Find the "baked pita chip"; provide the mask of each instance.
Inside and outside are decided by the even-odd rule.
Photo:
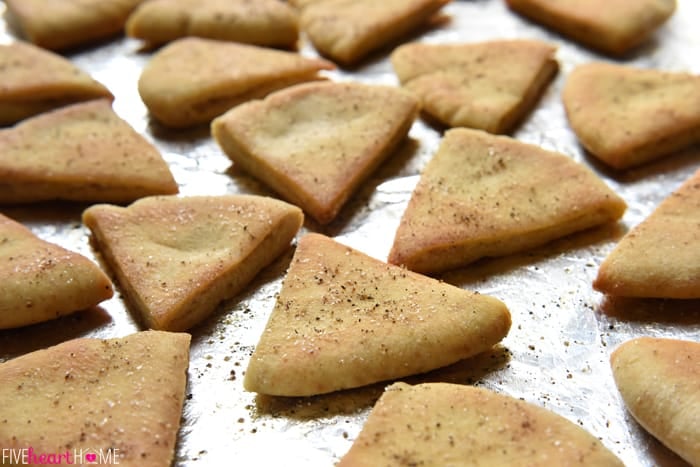
[[[611,362],[614,379],[625,403],[633,417],[649,432],[669,448],[692,465],[700,465],[700,343],[673,339],[643,337],[628,341],[619,346],[611,355]]]
[[[0,45],[0,126],[13,124],[25,118],[59,107],[73,103],[99,98],[113,99],[112,92],[63,57],[27,43],[15,42],[7,45]]]
[[[395,383],[387,388],[372,410],[362,430],[348,452],[337,465],[338,467],[391,465],[432,466],[524,466],[539,467],[580,465],[622,467],[623,463],[596,438],[582,428],[555,413],[535,405],[485,389],[448,383],[428,383],[411,386],[404,383]]]
[[[555,47],[536,40],[507,40],[468,44],[432,44],[412,43],[401,46],[392,53],[391,58],[394,69],[403,85],[420,99],[423,110],[436,120],[450,127],[468,127],[480,129],[493,133],[508,133],[534,105],[559,68],[554,56]]]
[[[49,348],[21,356],[0,365],[0,421],[0,445],[9,450],[30,449],[37,458],[42,454],[55,456],[55,464],[93,464],[84,454],[96,453],[110,460],[104,463],[126,466],[167,467],[172,463],[185,393],[190,341],[190,334],[147,331],[121,338],[104,340],[87,338],[74,339]]]
[[[641,164],[664,156],[700,141],[700,76],[681,73],[671,73],[648,69],[641,69],[602,62],[580,65],[568,77],[563,93],[563,100],[569,121],[581,144],[592,154],[607,164],[617,169],[623,169]]]
[[[515,11],[539,23],[587,46],[612,55],[622,55],[647,40],[659,26],[672,15],[676,8],[676,0],[587,0],[583,2],[579,0],[505,0],[509,7]]]
[[[294,84],[322,79],[316,74],[321,70],[334,69],[334,64],[324,60],[304,57],[295,53],[235,43],[189,37],[174,41],[156,53],[144,69],[138,83],[138,89],[143,101],[155,119],[167,126],[178,128],[207,123],[236,105],[255,98],[261,98],[269,93]]]
[[[371,52],[388,45],[401,38],[424,24],[450,0],[386,0],[379,2],[372,0],[325,0],[304,3],[301,12],[300,25],[318,52],[341,64],[351,65],[361,60]]]
[[[294,7],[300,9],[312,3],[318,3],[327,0],[288,0],[287,3],[288,3]]]
[[[178,193],[178,188],[167,165],[156,148],[113,111],[109,101],[101,99],[72,105],[25,120],[14,127],[0,131],[0,203],[28,203],[58,199],[76,201],[128,202],[149,195]]]
[[[495,136],[481,131],[460,128],[447,131],[437,153],[427,165],[414,191],[398,228],[388,261],[418,272],[435,273],[465,265],[483,257],[507,255],[526,250],[572,233],[619,219],[626,209],[625,202],[591,171],[564,155],[552,152],[503,136]]]
[[[235,163],[266,183],[289,201],[299,206],[322,224],[330,222],[362,181],[387,158],[408,133],[418,111],[417,102],[407,93],[395,88],[354,83],[317,82],[299,85],[279,91],[260,101],[254,101],[238,106],[215,120],[212,125],[212,133],[225,152]]]
[[[612,295],[630,297],[645,297],[683,299],[693,299],[700,298],[700,216],[700,169],[681,186],[681,187],[662,202],[648,218],[625,235],[615,248],[602,263],[593,285],[596,290]]]
[[[11,24],[29,41],[43,48],[54,50],[61,50],[82,45],[90,45],[98,41],[115,36],[122,32],[126,21],[132,11],[142,0],[5,0]]]
[[[292,7],[278,0],[151,0],[140,5],[129,18],[126,25],[126,34],[154,44],[165,43],[186,36],[193,36],[247,43],[263,46],[294,48],[298,38],[297,15]]]
[[[374,259],[320,234],[308,234],[301,238],[274,308],[245,373],[244,387],[249,391],[278,396],[306,396],[331,392],[424,372],[451,364],[489,349],[506,336],[512,323],[506,305],[494,298],[470,292]]]
[[[0,329],[14,328],[46,321],[81,310],[93,307],[99,303],[112,297],[113,291],[111,282],[98,266],[85,257],[39,238],[21,224],[0,214]]]
[[[212,313],[220,302],[236,295],[265,267],[286,250],[303,222],[301,209],[278,200],[258,196],[228,195],[181,198],[173,196],[143,198],[125,208],[111,205],[95,205],[83,212],[83,220],[92,232],[98,248],[113,271],[124,294],[149,328],[164,330],[187,330]]]

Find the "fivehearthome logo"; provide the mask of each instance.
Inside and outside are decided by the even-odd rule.
[[[59,452],[41,452],[36,450],[32,447],[24,448],[2,448],[2,465],[35,465],[39,466],[44,465],[118,465],[120,456],[119,449],[114,448],[106,449],[79,449],[67,450]]]

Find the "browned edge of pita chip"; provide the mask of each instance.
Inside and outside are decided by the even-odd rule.
[[[145,40],[149,46],[164,44],[182,37],[195,36],[213,39],[238,42],[261,46],[295,49],[299,37],[297,11],[287,3],[276,0],[258,0],[254,2],[222,0],[187,1],[173,0],[151,0],[140,4],[128,18],[125,28],[127,36]]]
[[[423,111],[428,121],[436,126],[446,125],[450,127],[470,127],[498,134],[510,132],[522,121],[544,93],[559,69],[559,64],[555,57],[556,47],[542,41],[517,39],[469,43],[429,44],[416,42],[403,45],[395,49],[391,55],[391,63],[402,85],[415,93],[423,102]],[[451,83],[451,78],[458,77],[463,81],[472,76],[478,81],[490,83],[494,87],[491,91],[494,97],[515,96],[515,90],[502,88],[501,79],[508,86],[516,85],[526,89],[518,91],[518,101],[507,107],[497,99],[494,103],[474,101],[474,97],[485,98],[485,92],[473,90],[470,97],[458,94],[458,90],[463,89],[463,83]],[[507,66],[509,74],[489,70],[489,65],[484,60]],[[525,67],[515,68],[513,61],[528,57],[527,74],[520,73]],[[462,108],[468,105],[470,112]]]
[[[556,239],[609,222],[617,221],[626,211],[626,203],[607,184],[588,168],[565,155],[522,142],[507,136],[493,135],[483,131],[456,127],[447,131],[436,153],[425,168],[402,217],[388,258],[389,262],[422,273],[438,273],[464,266],[483,257],[505,256],[543,245]]]
[[[626,341],[616,348],[611,355],[610,361],[615,382],[630,413],[641,426],[673,451],[692,465],[700,465],[700,342],[666,338],[641,337]]]
[[[429,23],[430,19],[452,0],[410,0],[414,4],[414,8],[396,12],[383,12],[387,17],[381,18],[379,23],[366,28],[361,24],[349,24],[347,19],[343,17],[342,2],[317,2],[313,1],[305,2],[301,8],[300,24],[302,29],[320,54],[345,67],[354,67],[371,53],[397,42],[422,25]],[[367,18],[375,19],[376,2],[372,0],[358,0],[368,5]]]
[[[0,46],[0,80],[3,84],[0,88],[0,127],[13,124],[28,117],[71,104],[94,99],[107,99],[111,101],[115,98],[109,89],[61,55],[22,41],[18,41]]]
[[[507,335],[511,326],[511,317],[507,306],[497,298],[462,289],[381,261],[320,234],[308,233],[300,239],[275,305],[246,370],[243,388],[262,394],[278,396],[307,396],[332,392],[422,373],[446,366],[489,350]]]
[[[622,297],[684,299],[700,299],[700,204],[700,169],[699,169],[676,190],[662,201],[650,215],[626,234],[602,263],[593,284],[593,288],[606,294]]]
[[[672,15],[676,8],[676,0],[663,0],[650,5],[649,11],[643,12],[637,12],[635,17],[628,16],[619,20],[625,22],[611,27],[606,21],[606,17],[615,14],[605,9],[604,2],[600,2],[599,18],[590,12],[588,17],[576,14],[577,5],[573,2],[562,2],[547,0],[505,0],[509,7],[514,11],[527,18],[586,46],[612,56],[621,57],[647,40],[661,24],[662,24]],[[632,0],[617,3],[633,5],[644,0]],[[637,20],[638,24],[632,26],[629,22]],[[571,9],[571,13],[567,12],[567,8]]]
[[[30,229],[8,217],[0,214],[0,329],[16,328],[50,320],[76,312],[88,309],[113,296],[113,287],[107,275],[92,261],[80,254],[39,238]]]
[[[11,27],[34,44],[46,49],[60,51],[83,46],[87,46],[116,37],[122,32],[129,14],[142,0],[77,1],[73,0],[60,1],[42,0],[6,0],[7,14]]]
[[[604,62],[592,62],[576,67],[568,77],[561,95],[570,125],[582,146],[591,154],[604,163],[617,170],[625,170],[670,155],[675,152],[700,142],[700,75],[640,68]]]
[[[147,196],[177,193],[179,189],[167,164],[156,147],[113,111],[108,99],[96,99],[52,110],[25,120],[11,128],[0,130],[0,204],[22,204],[56,200],[84,202],[104,202],[125,203]]]
[[[623,463],[594,436],[579,426],[556,413],[531,403],[486,389],[450,383],[425,383],[412,386],[404,383],[395,383],[387,388],[370,413],[360,433],[349,450],[341,460],[337,467],[374,466],[561,466],[623,467]]]
[[[143,198],[125,208],[109,205],[94,205],[83,212],[82,220],[91,230],[96,245],[109,265],[128,302],[148,328],[168,331],[184,331],[194,326],[213,313],[221,302],[237,295],[249,284],[258,273],[286,250],[303,222],[303,213],[299,208],[275,199],[250,195],[224,195],[184,198],[165,196]],[[262,203],[271,205],[275,219],[259,218],[261,237],[255,236],[244,222],[240,228],[250,236],[250,244],[246,246],[246,257],[226,255],[224,259],[217,257],[208,264],[195,253],[208,246],[206,238],[192,238],[190,233],[181,241],[185,243],[178,248],[178,231],[172,228],[160,235],[157,229],[165,229],[169,219],[176,215],[180,216],[175,224],[184,222],[195,210],[204,215],[207,203],[230,203],[233,209],[250,199],[250,203]],[[174,252],[181,248],[180,254],[183,259],[169,266],[165,263],[166,273],[176,274],[174,279],[157,283],[156,279],[163,275],[157,268],[163,268],[163,258],[141,257],[150,244],[160,248],[173,242]],[[193,248],[193,256],[204,271],[201,275],[189,272],[186,256],[181,255]],[[121,233],[127,229],[131,216],[135,216],[139,221],[127,237]],[[160,199],[170,203],[169,209],[159,208]],[[242,245],[225,245],[228,249],[242,248]],[[158,212],[151,224],[148,214]],[[180,269],[173,272],[170,267]],[[155,227],[156,231],[147,231]],[[259,206],[253,204],[251,209]]]
[[[185,128],[210,123],[213,118],[246,101],[263,97],[270,93],[295,84],[326,79],[318,72],[335,69],[335,65],[327,60],[303,56],[297,53],[246,44],[194,37],[184,37],[171,42],[154,54],[143,69],[138,81],[138,92],[152,117],[164,126],[175,128]]]
[[[212,135],[232,161],[269,186],[290,202],[299,206],[321,224],[327,224],[334,220],[343,206],[362,182],[393,153],[409,132],[418,110],[418,104],[410,95],[395,88],[351,83],[320,82],[299,84],[271,94],[263,101],[253,101],[235,108],[214,120],[211,126]],[[302,151],[307,148],[308,160],[318,160],[318,164],[299,175],[289,170],[289,165],[282,159],[275,165],[278,155],[273,150],[257,152],[263,145],[255,131],[255,119],[263,119],[271,113],[260,112],[268,106],[278,109],[292,108],[314,99],[330,99],[335,95],[347,95],[347,102],[335,100],[336,104],[362,109],[373,103],[366,100],[373,95],[376,100],[388,98],[393,92],[395,103],[385,109],[368,109],[366,114],[386,112],[389,130],[379,138],[363,139],[363,135],[347,134],[344,138],[358,138],[366,144],[355,153],[342,155],[350,161],[342,174],[338,173],[321,173],[326,159],[332,162],[337,154],[328,153],[334,148],[323,149],[316,153],[304,146],[304,131],[308,131],[308,124],[315,122],[323,126],[323,109],[318,109],[318,115],[291,122],[284,130],[285,134],[298,131]],[[271,127],[262,123],[258,126],[269,132]],[[366,101],[351,102],[352,97]],[[308,179],[310,174],[315,182],[311,183]],[[300,153],[297,147],[289,149]],[[328,181],[338,181],[334,185]]]
[[[91,464],[84,455],[95,452],[104,463],[144,467],[166,467],[173,462],[185,395],[191,335],[184,333],[145,331],[118,338],[108,339],[78,338],[15,358],[0,365],[0,420],[4,420],[0,434],[0,447],[18,450],[30,448],[37,457],[30,465],[43,465],[56,462],[41,462],[39,455],[64,455],[61,464]]]

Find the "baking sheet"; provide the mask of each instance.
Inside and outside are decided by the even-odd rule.
[[[574,235],[528,253],[484,261],[441,277],[448,283],[498,297],[508,305],[514,322],[509,336],[492,352],[407,381],[446,381],[478,385],[541,405],[584,427],[630,466],[686,465],[638,426],[625,410],[613,382],[608,362],[610,352],[621,342],[644,335],[700,340],[700,301],[640,300],[609,300],[590,289],[599,264],[626,231],[641,221],[700,165],[700,147],[694,147],[659,162],[620,174],[611,172],[584,153],[567,124],[560,96],[565,77],[578,63],[610,59],[580,47],[511,13],[501,0],[455,1],[445,8],[448,21],[414,38],[431,43],[470,42],[502,38],[537,38],[557,43],[561,71],[534,111],[514,134],[515,138],[566,154],[592,168],[630,204],[621,223]],[[333,465],[348,449],[385,384],[317,397],[296,399],[259,397],[242,389],[242,375],[272,307],[292,251],[264,271],[241,295],[222,304],[210,319],[194,329],[187,392],[175,461],[176,466],[233,465]],[[183,195],[236,193],[271,194],[266,188],[232,166],[205,129],[173,132],[151,123],[135,86],[141,70],[150,56],[138,41],[122,38],[68,55],[72,60],[115,93],[115,111],[158,147],[171,168]],[[411,129],[409,140],[358,191],[335,222],[322,228],[309,220],[302,231],[319,231],[382,260],[386,259],[397,225],[421,170],[437,148],[442,134],[419,119]],[[140,329],[118,293],[98,309],[20,330],[0,332],[0,361],[79,336],[114,337],[127,335]],[[700,74],[700,33],[697,27],[700,5],[696,0],[678,0],[678,12],[655,34],[655,39],[623,62],[631,65]],[[84,206],[49,203],[23,208],[0,207],[1,212],[29,226],[39,236],[97,260],[89,242],[89,232],[79,221]],[[327,74],[334,79],[398,85],[384,50],[355,70],[338,70]],[[0,23],[0,43],[15,40],[4,21]],[[311,57],[316,54],[306,42],[300,52]]]

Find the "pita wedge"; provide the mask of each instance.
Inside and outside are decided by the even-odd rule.
[[[392,53],[391,61],[401,83],[420,99],[423,111],[438,121],[450,127],[467,127],[480,129],[493,133],[505,133],[510,131],[534,105],[559,68],[554,56],[555,47],[539,41],[529,40],[509,40],[469,44],[430,44],[412,43],[401,46]]]
[[[246,0],[151,0],[140,5],[129,18],[126,25],[126,34],[154,44],[165,43],[186,36],[193,36],[247,43],[263,46],[294,48],[298,38],[297,15],[292,7],[278,0],[257,0],[253,2]]]
[[[451,364],[489,349],[507,335],[511,324],[510,314],[505,305],[495,298],[470,292],[374,259],[322,235],[311,233],[301,238],[274,308],[246,371],[244,385],[247,390],[275,396],[306,396],[331,392],[424,372]]]
[[[657,28],[671,16],[676,8],[676,0],[588,0],[584,2],[577,0],[505,0],[509,7],[515,11],[584,45],[612,55],[622,55],[647,40]]]
[[[413,386],[403,383],[395,383],[387,388],[372,410],[363,428],[349,451],[336,466],[340,467],[363,466],[423,466],[428,467],[527,466],[531,467],[572,466],[624,467],[623,463],[595,437],[582,428],[555,413],[530,403],[485,389],[448,383],[426,383]]]
[[[0,118],[0,126],[13,124],[25,118],[72,103],[99,98],[113,99],[112,94],[106,87],[93,79],[86,73],[61,56],[27,43],[15,42],[7,45],[0,45]]]
[[[4,403],[0,405],[0,444],[9,451],[29,448],[29,465],[58,464],[115,464],[132,467],[166,467],[172,464],[183,404],[189,358],[190,334],[146,331],[119,338],[106,340],[87,338],[74,339],[46,349],[33,352],[0,364],[0,396]],[[86,455],[97,455],[97,462],[91,461]]]
[[[582,65],[576,68],[568,77],[563,93],[563,100],[569,121],[581,144],[592,154],[607,164],[617,169],[626,169],[664,156],[700,141],[700,76],[682,73],[671,73],[648,69],[641,69],[601,62]]]
[[[176,331],[188,329],[212,313],[220,302],[237,294],[253,279],[256,274],[286,250],[303,222],[301,209],[278,200],[257,196],[228,195],[181,198],[172,196],[144,198],[125,208],[111,205],[95,205],[83,212],[83,220],[93,233],[96,243],[115,275],[122,291],[149,328]]]
[[[647,297],[681,299],[700,299],[700,217],[700,169],[680,187],[662,202],[649,217],[625,235],[615,248],[602,263],[593,285],[596,290],[612,295],[632,297]]]
[[[379,2],[372,0],[326,0],[304,3],[300,16],[301,27],[319,53],[341,64],[352,65],[364,58],[371,52],[395,42],[424,24],[450,0],[386,0]]]
[[[156,148],[115,113],[108,100],[96,100],[69,106],[30,118],[9,129],[0,130],[0,203],[28,203],[58,199],[76,201],[128,202],[149,195],[178,193],[178,188],[167,165]]]
[[[642,337],[625,342],[616,349],[611,356],[611,364],[615,381],[624,401],[633,417],[648,431],[674,452],[694,466],[700,465],[700,343],[682,340]]]
[[[126,21],[132,11],[142,0],[5,0],[11,25],[29,41],[43,48],[54,50],[60,50],[83,45],[91,45],[95,42],[113,37],[122,32]]]
[[[14,328],[50,320],[77,311],[94,307],[99,303],[112,297],[113,291],[111,282],[98,266],[84,256],[38,238],[27,228],[11,219],[0,214],[0,329]]]
[[[238,106],[215,120],[212,125],[212,133],[225,152],[236,164],[266,183],[289,201],[301,207],[321,224],[330,222],[360,183],[390,155],[407,134],[418,112],[418,104],[410,95],[396,88],[352,83],[317,82],[298,85],[272,94],[264,100],[254,101]]]
[[[206,123],[235,106],[248,100],[263,97],[269,93],[294,84],[322,79],[317,73],[321,70],[329,70],[334,68],[333,64],[322,59],[308,58],[295,53],[242,44],[191,37],[175,40],[156,53],[144,69],[138,83],[138,89],[142,99],[154,118],[166,126],[180,128]]]
[[[482,131],[459,128],[447,131],[439,149],[422,174],[399,225],[388,261],[418,272],[435,273],[465,265],[483,257],[507,255],[532,248],[572,233],[619,219],[626,209],[625,202],[591,171],[565,155],[548,151],[504,136],[495,136]]]

